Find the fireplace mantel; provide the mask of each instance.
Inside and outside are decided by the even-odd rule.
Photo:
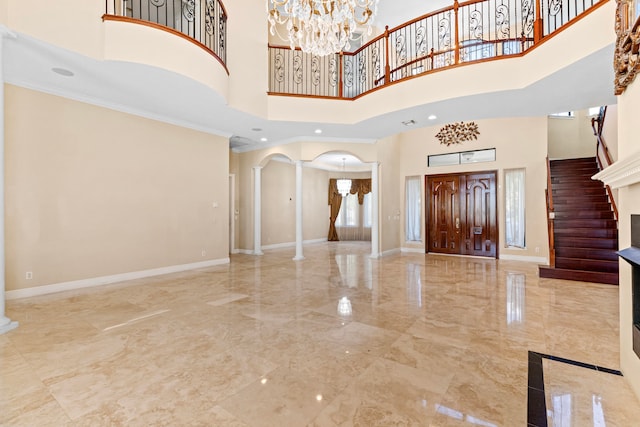
[[[618,255],[634,266],[636,267],[640,267],[640,248],[632,246],[626,249],[619,251]]]
[[[599,180],[613,188],[618,188],[630,186],[634,184],[640,183],[640,152],[636,152],[636,153],[622,160],[616,162],[610,166],[596,174],[591,178],[594,180]]]

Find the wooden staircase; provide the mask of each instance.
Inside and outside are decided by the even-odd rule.
[[[599,171],[595,156],[594,158],[587,158],[551,161],[550,166],[554,216],[555,266],[539,266],[539,277],[583,281],[618,285],[618,257],[616,253],[618,246],[618,235],[617,224],[603,184],[590,178]]]

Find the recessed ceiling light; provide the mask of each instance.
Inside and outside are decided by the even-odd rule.
[[[313,132],[315,132],[315,134],[321,134],[322,132],[322,130],[321,129],[317,129]]]
[[[406,120],[408,121],[403,121],[402,124],[406,126],[412,126],[416,124],[417,123],[413,120]]]
[[[434,120],[438,117],[437,116],[432,114],[428,116],[428,120]]]
[[[259,139],[261,140],[259,141],[263,142],[267,142],[269,140],[265,137],[263,137]]]
[[[56,67],[54,67],[50,69],[52,70],[52,71],[62,76],[69,77],[74,76],[74,73],[68,69]]]
[[[253,131],[256,132],[262,131],[262,128],[259,128],[255,127],[250,129]]]

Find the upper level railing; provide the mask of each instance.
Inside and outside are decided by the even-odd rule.
[[[124,20],[142,23],[175,33],[193,42],[202,47],[217,58],[226,69],[226,42],[227,16],[222,0],[106,0],[106,9],[103,20]]]
[[[460,3],[456,0],[452,6],[422,16],[385,32],[356,51],[320,57],[283,46],[269,45],[269,93],[273,95],[294,95],[352,99],[382,87],[414,76],[457,65],[506,57],[522,55],[548,37],[608,0],[473,0]]]

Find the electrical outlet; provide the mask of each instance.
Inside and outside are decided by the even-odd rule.
[[[204,250],[201,251],[202,257],[206,256],[206,250],[202,249]]]
[[[29,280],[33,279],[33,273],[29,271],[30,272],[26,272],[25,278],[27,279],[25,280]]]

